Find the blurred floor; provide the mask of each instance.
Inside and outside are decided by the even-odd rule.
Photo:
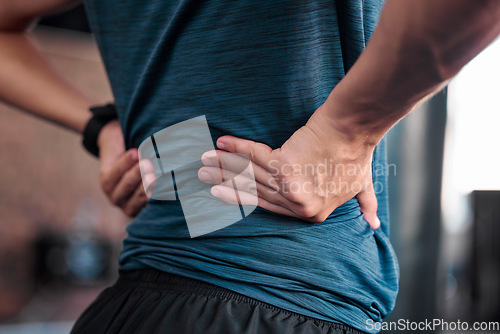
[[[40,323],[22,324],[12,325],[0,326],[0,334],[31,334],[35,333],[40,334],[66,334],[70,332],[73,322],[57,322],[53,323]]]

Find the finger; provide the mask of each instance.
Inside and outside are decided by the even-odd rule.
[[[212,166],[216,167],[218,166],[225,169],[230,170],[238,174],[243,172],[252,163],[249,158],[241,154],[237,153],[233,153],[220,150],[212,150],[204,153],[201,158],[203,164],[207,166]]]
[[[227,151],[234,153],[239,153],[244,155],[248,157],[251,161],[260,166],[269,172],[269,168],[268,164],[272,157],[272,148],[267,145],[249,140],[239,138],[231,136],[223,136],[218,139],[217,144],[218,148]]]
[[[213,196],[218,198],[229,204],[234,205],[247,205],[258,206],[264,209],[275,213],[302,219],[302,218],[292,211],[288,209],[270,202],[264,199],[243,191],[238,191],[232,188],[222,185],[218,185],[211,188],[211,193]]]
[[[154,167],[152,162],[148,159],[141,159],[140,161],[139,159],[140,174],[142,179],[143,187],[145,191],[148,198],[151,198],[153,192],[156,179]]]
[[[236,180],[235,184],[236,188],[247,191],[251,188],[255,188],[254,184],[257,182],[252,178],[249,178],[244,175],[234,173],[234,172],[216,167],[201,167],[198,172],[198,176],[201,181],[210,184],[216,184],[229,183],[230,186],[231,183],[227,181]]]
[[[136,164],[138,160],[138,153],[137,149],[131,149],[121,155],[114,163],[110,164],[104,163],[101,167],[101,185],[103,189],[109,196],[112,192],[118,182],[126,172]]]
[[[222,170],[231,171],[236,174],[240,174],[250,178],[254,178],[257,182],[265,185],[277,190],[279,187],[277,180],[271,174],[261,167],[253,163],[246,158],[236,154],[220,151],[211,151],[203,153],[202,157],[202,163],[206,166],[220,167]]]
[[[377,215],[378,202],[377,201],[376,195],[373,188],[373,183],[369,182],[368,184],[356,197],[360,206],[361,211],[363,214],[365,219],[370,225],[374,229],[380,228],[380,221]]]
[[[136,163],[133,167],[126,172],[116,185],[112,192],[110,199],[113,204],[120,206],[127,201],[133,195],[136,190],[141,184],[142,179],[141,176],[139,163]]]
[[[145,193],[143,187],[139,186],[134,193],[123,206],[122,209],[123,211],[127,216],[134,217],[147,205],[147,198]]]
[[[146,174],[143,178],[143,189],[145,192],[148,198],[152,198],[155,187],[157,180],[156,176],[153,174]],[[147,184],[147,186],[144,185]]]
[[[257,193],[257,196],[266,200],[271,203],[290,209],[296,206],[296,204],[287,199],[276,189],[265,184],[262,184],[252,179],[247,178],[243,175],[235,173],[215,167],[202,167],[197,174],[200,180],[206,183],[217,185],[222,184],[228,187],[252,194]],[[228,181],[232,181],[234,179],[234,183]]]

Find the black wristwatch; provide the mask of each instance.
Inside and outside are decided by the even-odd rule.
[[[89,108],[93,115],[85,127],[83,134],[83,139],[82,143],[86,150],[94,156],[99,157],[99,149],[97,143],[98,136],[103,127],[109,122],[118,118],[118,115],[114,104],[108,104],[103,106],[98,106]]]

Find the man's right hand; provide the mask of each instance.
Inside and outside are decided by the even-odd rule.
[[[101,162],[100,173],[100,182],[101,186],[111,203],[121,208],[127,216],[134,217],[144,208],[147,203],[147,198],[142,183],[139,164],[138,154],[138,150],[134,148],[125,151],[125,148],[122,129],[118,121],[112,121],[105,126],[101,131],[98,138],[99,153]]]
[[[255,205],[272,212],[298,218],[315,223],[323,222],[338,207],[350,199],[356,196],[365,219],[374,230],[380,226],[380,221],[377,216],[377,200],[373,185],[371,167],[373,151],[378,140],[371,142],[366,140],[365,136],[348,136],[338,128],[338,121],[331,122],[328,114],[333,113],[330,109],[338,108],[339,104],[327,102],[318,109],[304,126],[297,130],[281,147],[274,150],[265,144],[230,136],[223,136],[218,139],[217,145],[222,151],[209,151],[202,156],[203,167],[198,171],[200,180],[209,184],[215,184],[211,191],[212,195],[230,204],[239,205]],[[242,167],[251,162],[255,182],[240,174]],[[232,183],[226,181],[233,179]]]

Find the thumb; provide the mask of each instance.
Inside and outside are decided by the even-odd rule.
[[[239,138],[232,136],[223,136],[218,139],[217,144],[217,148],[233,153],[237,153],[242,154],[250,159],[254,163],[262,167],[267,170],[267,165],[271,159],[271,155],[273,151],[272,148],[265,144],[256,142],[249,140]]]
[[[372,181],[368,186],[357,195],[356,197],[360,206],[360,209],[364,216],[364,218],[370,225],[372,229],[376,229],[380,227],[380,221],[377,215],[378,202],[375,194]]]

